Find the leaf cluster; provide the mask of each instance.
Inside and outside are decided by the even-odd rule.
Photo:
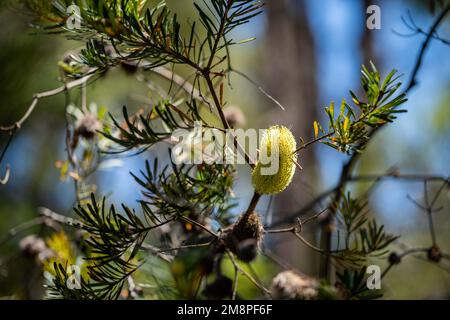
[[[384,80],[381,79],[380,74],[372,62],[370,71],[364,66],[362,66],[361,84],[365,97],[360,99],[352,90],[350,93],[354,107],[350,106],[343,98],[340,108],[340,112],[336,112],[333,101],[325,110],[328,117],[328,127],[326,131],[318,122],[314,123],[316,139],[321,131],[324,135],[323,143],[337,150],[350,154],[361,151],[365,146],[370,137],[372,130],[391,122],[396,119],[396,114],[406,112],[406,110],[398,109],[400,105],[407,101],[405,93],[401,93],[394,97],[398,91],[402,84],[398,79],[396,70],[391,71]]]
[[[159,142],[169,139],[176,129],[182,129],[189,130],[193,128],[196,121],[204,124],[205,122],[200,115],[198,106],[196,102],[186,103],[187,107],[183,109],[174,105],[169,101],[163,101],[153,107],[147,114],[139,113],[130,116],[127,108],[124,106],[122,110],[123,117],[123,121],[119,122],[115,117],[110,114],[112,122],[112,127],[109,127],[101,134],[106,138],[115,143],[120,148],[116,150],[108,150],[112,153],[118,153],[135,149],[140,149],[141,153]]]
[[[348,299],[359,299],[366,300],[377,299],[382,296],[380,290],[369,290],[367,286],[367,277],[366,268],[365,266],[358,269],[346,269],[341,272],[336,272],[339,287],[344,291],[344,296]]]
[[[70,276],[62,264],[55,265],[56,274],[50,289],[51,295],[55,296],[59,295],[65,298],[102,299],[117,299],[129,276],[138,269],[140,264],[136,261],[136,257],[148,233],[152,230],[172,221],[172,217],[165,218],[156,214],[150,210],[144,210],[142,219],[131,209],[122,204],[123,214],[119,213],[112,204],[108,210],[105,206],[105,198],[99,204],[92,194],[91,202],[84,206],[79,206],[75,210],[81,222],[80,228],[89,235],[84,244],[88,250],[88,254],[85,258],[87,265],[87,271],[88,279],[80,279],[81,289],[68,289],[66,284]]]
[[[198,23],[193,22],[188,30],[183,30],[177,16],[168,9],[164,0],[155,6],[148,8],[148,0],[131,1],[127,0],[57,0],[54,5],[44,4],[38,0],[22,0],[24,6],[38,18],[37,27],[48,33],[63,33],[70,39],[80,40],[86,43],[86,47],[81,53],[81,63],[101,71],[124,62],[145,61],[149,62],[146,67],[151,68],[171,63],[178,64],[187,64],[199,71],[213,67],[213,62],[218,52],[238,42],[226,38],[235,28],[250,21],[253,17],[261,13],[263,2],[251,0],[215,0],[205,1],[201,4],[194,4],[198,12],[198,18],[203,30],[198,30]],[[73,17],[68,9],[73,3],[80,8],[79,20],[81,24],[80,28],[67,28],[66,22]],[[204,38],[199,36],[205,34]]]
[[[337,246],[338,249],[333,256],[337,264],[343,267],[350,268],[359,267],[365,263],[369,257],[380,257],[388,253],[387,247],[399,237],[388,234],[384,229],[383,225],[378,225],[375,219],[369,217],[369,213],[367,209],[367,200],[357,199],[352,198],[351,194],[347,193],[342,198],[338,211],[337,219],[345,235],[345,240],[343,246],[340,242],[340,237],[339,235]]]
[[[155,160],[152,168],[147,160],[146,165],[146,170],[141,172],[142,178],[132,174],[137,183],[144,188],[143,194],[145,200],[141,201],[144,209],[157,208],[157,212],[164,215],[205,216],[220,216],[225,213],[230,209],[229,200],[233,181],[234,167],[225,165],[201,165],[197,166],[193,165],[187,166],[186,165],[176,166],[172,163],[170,166],[172,170],[169,170],[169,165],[166,165],[162,170],[158,170],[158,161]]]

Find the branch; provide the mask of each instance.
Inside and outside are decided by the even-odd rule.
[[[76,219],[71,218],[57,213],[49,209],[44,207],[40,207],[39,209],[38,207],[38,213],[43,217],[51,220],[60,224],[66,225],[69,226],[74,226],[78,228],[82,227],[82,222]]]
[[[7,143],[5,147],[0,156],[0,165],[11,143],[13,138],[17,132],[28,119],[31,115],[36,107],[40,99],[49,97],[57,95],[61,93],[66,92],[71,89],[84,84],[94,75],[94,70],[90,74],[82,78],[75,80],[60,87],[55,89],[43,92],[33,95],[33,98],[32,102],[22,117],[13,124],[5,126],[0,126],[0,132],[6,132],[10,135]],[[0,184],[3,185],[7,183],[9,179],[10,175],[10,167],[7,165],[6,170],[5,177],[0,179]]]
[[[190,95],[195,99],[203,102],[204,100],[202,97],[200,92],[188,81],[179,75],[163,66],[153,67],[151,62],[145,61],[127,61],[126,64],[135,67],[140,67],[151,72],[156,74],[165,79],[176,84],[180,88]]]
[[[444,20],[445,17],[450,10],[450,4],[448,4],[443,10],[434,23],[430,29],[425,40],[422,45],[413,70],[410,82],[405,92],[407,92],[418,84],[416,78],[422,65],[423,58],[427,49],[428,49],[431,40],[435,38],[435,34],[439,26]]]
[[[194,244],[190,245],[183,245],[176,247],[167,248],[161,249],[156,249],[161,253],[173,251],[177,251],[183,249],[189,249],[203,247],[210,246],[215,241],[208,241],[210,242]]]
[[[226,72],[229,73],[229,72],[233,72],[237,74],[246,80],[255,87],[268,99],[277,105],[280,109],[284,111],[286,110],[284,106],[275,98],[271,95],[259,84],[249,76],[243,72],[240,71],[232,68],[231,66]]]
[[[209,71],[205,71],[203,74],[205,80],[209,89],[210,93],[213,98],[214,103],[223,125],[224,129],[227,130],[231,128],[224,114],[222,109],[222,105],[215,90],[214,85],[211,79]],[[247,164],[252,168],[254,168],[254,160],[250,158],[250,157],[246,152],[244,148],[240,145],[233,131],[230,131],[233,137],[233,141],[234,145],[239,152],[243,155]]]
[[[27,221],[15,227],[11,228],[8,232],[0,241],[0,247],[7,243],[7,242],[15,237],[21,233],[33,227],[38,225],[45,224],[46,220],[44,217],[37,217],[37,218]]]
[[[438,175],[414,174],[403,174],[392,172],[394,173],[380,174],[376,174],[353,176],[347,178],[346,182],[351,183],[356,183],[372,181],[380,182],[380,181],[393,179],[396,180],[402,180],[412,182],[421,182],[423,181],[436,182],[440,181],[450,186],[450,177],[446,177]],[[270,225],[270,227],[278,227],[285,224],[295,222],[297,218],[306,214],[316,207],[319,202],[340,190],[340,182],[333,187],[325,191],[316,197],[310,202],[308,203],[299,210]]]
[[[331,136],[336,132],[333,131],[326,134],[316,138],[308,142],[304,143],[298,148],[294,151],[294,154],[297,153],[302,150],[310,146],[311,145],[321,141]]]
[[[160,252],[160,249],[157,248],[149,244],[142,243],[141,248],[145,250],[155,256],[170,264],[172,263],[174,258],[171,256],[167,254]]]
[[[166,79],[173,82],[187,93],[189,94],[195,99],[203,102],[203,98],[201,96],[200,92],[190,83],[182,77],[175,73],[164,67],[158,67],[150,69],[150,71]]]
[[[345,186],[350,176],[354,166],[359,159],[360,153],[354,153],[344,166],[340,176],[338,185],[334,192],[335,195],[329,206],[332,209],[329,214],[328,218],[324,220],[323,229],[323,240],[326,250],[331,249],[331,229],[329,226],[333,221],[334,215],[338,204],[342,196],[342,192],[340,192]],[[404,92],[406,94],[417,84],[416,77],[422,65],[423,58],[433,36],[437,29],[444,19],[444,18],[450,10],[450,4],[448,4],[441,13],[433,24],[427,37],[421,47],[412,73],[411,79],[409,84]],[[323,276],[327,276],[330,263],[328,257],[325,259],[325,271],[321,271]],[[369,140],[377,133],[382,126],[375,128],[369,132]]]
[[[222,39],[224,31],[228,18],[228,14],[234,2],[234,0],[228,0],[223,16],[221,17],[220,26],[215,38],[214,44],[211,53],[211,55],[207,64],[205,68],[208,72],[209,73],[216,54],[220,40]]]
[[[11,132],[22,127],[23,123],[30,117],[40,99],[54,96],[81,85],[87,82],[90,78],[95,75],[91,72],[90,74],[81,78],[68,83],[67,84],[55,89],[43,92],[33,95],[33,99],[30,105],[23,116],[13,124],[6,126],[0,126],[0,131]]]
[[[246,277],[258,288],[266,295],[270,297],[271,297],[271,292],[256,280],[247,272],[240,267],[238,263],[235,259],[232,252],[227,248],[226,251],[235,269],[236,270],[237,270]]]

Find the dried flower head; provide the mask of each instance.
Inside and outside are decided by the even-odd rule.
[[[93,114],[88,112],[82,117],[78,119],[75,125],[75,134],[82,137],[86,139],[93,139],[96,134],[99,129],[100,131],[102,127],[100,122],[97,117]]]
[[[23,254],[29,257],[35,259],[39,264],[51,258],[55,255],[54,251],[47,247],[45,241],[41,238],[34,235],[30,235],[20,240],[19,246]]]
[[[266,152],[269,159],[273,159],[277,157],[271,154],[276,151],[279,154],[277,159],[279,164],[277,172],[273,174],[266,175],[262,174],[261,169],[264,168],[269,168],[273,165],[272,161],[264,165],[260,160],[256,165],[252,174],[252,183],[257,193],[270,195],[279,193],[286,189],[291,182],[295,171],[296,164],[295,164],[297,156],[295,152],[296,148],[296,141],[291,131],[286,127],[277,125],[267,129],[260,144],[260,152]],[[273,147],[276,142],[278,144],[278,148]]]
[[[238,244],[237,249],[236,255],[238,259],[247,263],[252,261],[257,257],[258,253],[258,242],[254,239],[250,238],[242,241]]]
[[[310,300],[317,299],[319,294],[319,287],[320,283],[315,279],[304,276],[298,274],[293,271],[285,271],[278,274],[273,280],[271,289],[273,298],[278,299],[293,299]]]
[[[244,114],[240,108],[236,106],[230,106],[225,108],[224,108],[223,112],[226,119],[229,125],[233,128],[243,127],[244,126],[246,122],[246,118]]]

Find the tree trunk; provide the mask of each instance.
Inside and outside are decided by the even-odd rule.
[[[317,93],[316,74],[317,70],[314,41],[311,29],[308,23],[304,0],[277,0],[268,2],[268,25],[265,50],[265,66],[266,76],[269,92],[281,102],[286,109],[285,112],[275,108],[269,119],[270,124],[283,124],[291,128],[299,144],[302,136],[306,141],[311,139],[313,134],[313,121],[317,119]],[[299,161],[305,170],[295,174],[293,182],[287,190],[275,198],[274,220],[282,219],[286,215],[293,212],[312,196],[315,185],[315,156],[312,148],[299,153]],[[315,273],[317,256],[311,249],[306,248],[290,234],[276,236],[274,246],[275,253],[289,263],[310,274]],[[304,236],[311,238],[314,233],[310,230],[305,230]]]

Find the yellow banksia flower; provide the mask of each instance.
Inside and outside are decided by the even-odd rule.
[[[291,131],[286,127],[277,125],[267,129],[260,143],[260,159],[253,170],[252,175],[252,183],[257,193],[261,194],[270,195],[279,193],[286,189],[291,182],[295,172],[297,156],[295,152],[296,148],[296,141]],[[276,164],[272,163],[275,158],[278,163],[278,169],[272,174],[263,174],[262,169],[266,170],[272,167],[276,167]],[[261,155],[266,151],[268,161],[261,162]],[[274,142],[278,144],[278,150],[273,147]],[[278,152],[278,157],[272,154],[272,152]]]
[[[57,273],[54,269],[54,262],[59,263],[65,266],[74,265],[76,264],[76,256],[73,249],[72,245],[66,233],[63,232],[59,232],[52,235],[46,239],[46,244],[50,250],[55,254],[44,263],[44,269],[54,275]]]

